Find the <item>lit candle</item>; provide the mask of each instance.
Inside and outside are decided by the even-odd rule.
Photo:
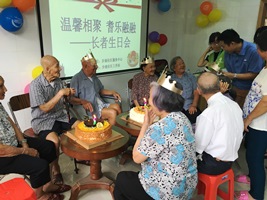
[[[95,127],[96,123],[96,119],[97,119],[95,114],[94,116],[93,114],[93,124]]]
[[[147,105],[147,101],[146,98],[143,98],[144,104],[145,107]]]

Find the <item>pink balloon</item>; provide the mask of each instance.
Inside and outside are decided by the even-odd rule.
[[[26,85],[24,89],[24,93],[27,94],[25,93],[29,93],[30,85],[30,83]]]

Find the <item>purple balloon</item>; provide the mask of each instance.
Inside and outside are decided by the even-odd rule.
[[[159,36],[160,36],[158,32],[154,31],[149,34],[149,38],[151,42],[158,42],[159,40]]]

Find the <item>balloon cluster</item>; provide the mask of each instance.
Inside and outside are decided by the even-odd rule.
[[[170,10],[171,6],[171,4],[170,0],[158,0],[158,6],[157,4],[158,9],[162,12],[166,12]]]
[[[149,52],[154,55],[159,53],[161,46],[165,45],[167,43],[168,39],[166,35],[164,34],[160,34],[156,31],[151,31],[153,32],[150,32],[148,37],[151,42],[149,46]]]
[[[36,3],[36,0],[1,0],[0,3],[0,8],[4,8],[0,14],[0,24],[6,31],[13,32],[18,31],[23,25],[23,17],[21,13],[22,12],[26,12],[34,8]],[[7,7],[11,5],[13,5],[11,7]]]
[[[209,23],[210,22],[217,22],[221,19],[222,15],[222,12],[218,9],[213,9],[213,7],[212,3],[208,1],[204,1],[200,6],[200,10],[202,14],[201,13],[198,17],[197,15],[196,22],[197,26],[202,27],[206,27]]]
[[[43,71],[43,67],[42,66],[39,66],[35,67],[32,71],[32,78],[34,79],[39,76],[42,72]],[[24,93],[29,93],[30,83],[26,85],[24,89]]]

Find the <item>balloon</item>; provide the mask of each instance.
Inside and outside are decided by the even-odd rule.
[[[207,15],[212,11],[213,7],[212,3],[208,1],[204,1],[200,6],[200,10],[202,14]]]
[[[29,93],[30,85],[30,83],[26,85],[24,89],[24,93],[27,94],[25,93]]]
[[[10,32],[13,32],[17,31],[22,27],[23,23],[23,18],[21,13],[17,8],[11,7],[7,7],[1,12],[0,17],[0,23],[2,27],[6,30]]]
[[[218,9],[213,9],[215,10],[212,10],[208,16],[208,20],[211,22],[216,22],[220,20],[222,16],[222,12]]]
[[[165,12],[169,11],[170,7],[171,9],[171,4],[170,0],[160,0],[160,2],[158,4],[158,9],[163,12]]]
[[[36,4],[36,0],[13,0],[13,4],[15,8],[16,6],[21,12],[25,12],[30,10],[34,8]]]
[[[39,76],[42,72],[43,71],[43,67],[42,66],[39,66],[35,67],[32,71],[32,75],[33,79],[34,79]]]
[[[205,14],[200,14],[197,18],[196,20],[196,24],[200,27],[206,27],[208,25],[209,21],[208,16],[204,15]]]
[[[12,1],[13,0],[0,0],[0,7],[5,7],[10,5]]]
[[[160,44],[158,43],[151,43],[149,46],[149,51],[151,54],[155,54],[159,53],[160,49]]]
[[[159,38],[159,33],[155,31],[154,31],[149,34],[149,38],[151,42],[158,42]]]
[[[165,34],[161,34],[159,35],[159,39],[158,43],[162,46],[166,44],[168,39],[167,40],[167,36]]]

